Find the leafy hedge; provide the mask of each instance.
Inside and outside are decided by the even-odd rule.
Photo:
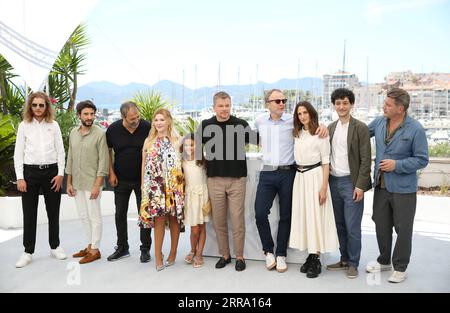
[[[430,158],[431,157],[450,157],[450,143],[440,143],[442,144],[437,144],[433,146],[430,146],[429,151]]]
[[[17,129],[18,124],[20,120],[17,118],[9,116],[5,116],[0,114],[0,196],[4,196],[7,189],[10,189],[14,187],[11,181],[13,181],[15,175],[14,174],[13,160],[15,144]]]

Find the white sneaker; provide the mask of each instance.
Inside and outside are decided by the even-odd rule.
[[[394,283],[400,283],[404,281],[407,277],[407,276],[406,272],[404,272],[394,271],[388,280],[389,282]]]
[[[67,255],[66,255],[61,247],[57,247],[59,248],[53,249],[51,251],[51,256],[59,260],[63,260],[67,259]]]
[[[23,253],[19,260],[16,264],[16,268],[22,268],[26,266],[30,263],[31,263],[32,259],[32,255],[28,253]]]
[[[393,268],[392,267],[391,265],[385,265],[381,264],[376,261],[372,261],[374,262],[369,262],[366,267],[366,272],[371,273],[377,273],[385,271],[389,271]]]
[[[274,254],[271,253],[267,253],[265,257],[266,262],[266,266],[267,270],[271,270],[277,266]]]
[[[282,256],[278,256],[276,259],[276,268],[277,272],[282,273],[286,272],[288,268],[286,262],[286,257]]]

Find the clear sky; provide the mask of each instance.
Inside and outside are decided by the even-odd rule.
[[[93,81],[106,80],[120,84],[135,82],[153,84],[160,80],[167,79],[182,83],[184,70],[184,82],[188,87],[217,86],[219,61],[221,65],[221,84],[254,83],[256,79],[271,83],[283,78],[296,78],[300,63],[300,77],[311,76],[321,77],[326,73],[332,73],[342,68],[344,39],[347,44],[346,70],[357,74],[362,81],[367,79],[367,59],[369,66],[369,82],[381,82],[388,73],[394,71],[412,70],[416,72],[450,72],[450,0],[345,0],[339,1],[317,0],[137,0],[100,0],[98,5],[86,18],[91,45],[88,51],[87,74],[80,79],[82,84]],[[197,65],[197,80],[194,72]]]

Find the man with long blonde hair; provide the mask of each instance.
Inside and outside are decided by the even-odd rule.
[[[59,231],[59,219],[61,195],[61,189],[63,180],[65,163],[65,152],[60,128],[54,117],[51,101],[48,95],[42,92],[35,92],[29,96],[24,108],[23,119],[18,129],[14,154],[15,171],[17,179],[17,188],[22,194],[23,223],[24,231],[23,237],[24,253],[16,264],[17,269],[24,267],[32,261],[32,255],[35,249],[38,207],[40,190],[42,189],[45,200],[47,214],[49,222],[49,241],[52,256],[60,260],[66,259],[66,255],[60,246]]]

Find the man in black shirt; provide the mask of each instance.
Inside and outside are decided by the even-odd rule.
[[[233,231],[234,251],[236,258],[235,270],[242,271],[246,268],[244,258],[245,226],[245,201],[247,169],[245,145],[250,142],[256,144],[257,136],[250,128],[246,121],[231,115],[231,98],[226,92],[217,92],[213,100],[213,108],[216,115],[210,119],[202,121],[197,134],[205,146],[207,164],[208,190],[212,205],[212,215],[219,248],[219,252],[222,256],[216,264],[216,268],[222,268],[231,261],[228,236],[227,212],[229,207]]]
[[[129,250],[127,228],[127,217],[130,195],[133,190],[136,197],[137,208],[139,212],[141,200],[141,180],[142,150],[144,142],[148,135],[151,127],[150,123],[140,118],[138,108],[134,102],[125,102],[120,108],[122,119],[115,122],[109,126],[106,135],[110,157],[109,182],[114,188],[115,201],[116,211],[115,218],[117,233],[117,244],[116,251],[108,257],[108,261],[115,261],[130,256]],[[151,233],[151,229],[140,228],[140,233],[141,247],[140,245],[141,255],[140,259],[142,263],[150,262]],[[114,149],[114,163],[112,152]]]

